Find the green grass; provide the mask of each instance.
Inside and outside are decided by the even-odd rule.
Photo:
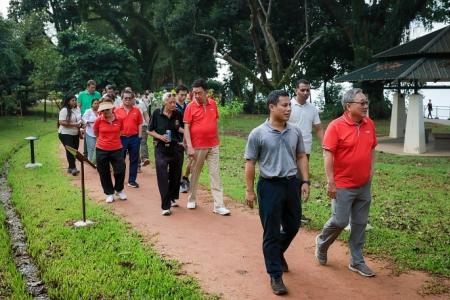
[[[19,148],[28,142],[24,138],[31,135],[41,136],[56,129],[55,122],[50,122],[44,123],[37,118],[0,117],[0,166],[2,166],[7,158]],[[0,299],[31,299],[26,290],[26,286],[20,273],[16,270],[12,256],[11,249],[10,240],[7,229],[5,224],[6,218],[4,210],[0,205],[0,295]],[[39,159],[40,149],[39,140],[36,143],[36,155]]]
[[[366,253],[393,259],[398,270],[413,269],[423,270],[439,275],[450,276],[450,190],[450,158],[400,156],[377,152],[376,171],[373,184],[373,202],[370,215],[370,224],[376,227],[367,234]],[[243,202],[245,187],[243,154],[247,137],[251,129],[262,123],[267,116],[257,116],[244,115],[221,121],[221,132],[226,135],[221,136],[221,173],[225,193],[237,201]],[[323,160],[319,143],[315,138],[310,163],[311,178],[313,182],[310,199],[303,207],[306,215],[313,220],[307,226],[311,229],[319,231],[330,215],[330,201],[326,194]],[[389,121],[376,121],[378,135],[388,135]],[[448,127],[433,125],[433,131],[447,132]],[[204,171],[200,181],[204,186],[209,186],[207,175]],[[347,241],[348,233],[343,233],[342,238]]]
[[[53,134],[41,138],[42,153],[39,160],[45,167],[31,170],[24,170],[23,166],[28,159],[28,151],[21,149],[13,157],[10,169],[9,180],[14,191],[12,198],[18,212],[21,216],[27,236],[30,253],[35,259],[42,274],[42,278],[47,286],[49,295],[53,299],[129,299],[201,299],[206,297],[199,288],[197,283],[190,277],[178,275],[180,269],[176,262],[163,259],[149,247],[142,244],[143,238],[111,212],[107,207],[88,201],[87,210],[91,219],[97,223],[92,227],[75,229],[70,225],[72,221],[80,219],[80,193],[63,174],[58,158],[58,140]]]

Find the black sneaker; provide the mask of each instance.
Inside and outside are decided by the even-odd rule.
[[[277,278],[271,277],[271,286],[272,290],[275,295],[282,295],[287,294],[288,291],[286,287],[283,282],[283,281],[281,277]]]
[[[128,186],[134,188],[139,188],[139,184],[136,182],[130,182],[129,181]]]
[[[283,253],[281,256],[281,260],[282,270],[284,272],[289,272],[289,268],[286,260],[284,257]]]

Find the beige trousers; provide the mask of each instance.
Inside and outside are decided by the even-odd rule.
[[[219,146],[215,146],[217,147],[202,149],[195,149],[195,152],[192,164],[191,170],[190,191],[188,197],[188,202],[196,202],[197,191],[198,187],[198,182],[205,160],[207,161],[208,166],[210,181],[211,192],[214,200],[214,204],[215,208],[224,207],[223,193],[223,189],[220,177],[219,170]]]

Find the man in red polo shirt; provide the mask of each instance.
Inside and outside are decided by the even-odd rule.
[[[316,247],[315,256],[321,265],[325,265],[327,261],[327,250],[347,225],[351,218],[351,231],[349,241],[351,257],[349,269],[369,278],[376,274],[365,264],[362,251],[365,240],[365,229],[367,224],[371,199],[371,181],[374,170],[375,148],[377,142],[374,123],[367,115],[369,102],[361,89],[355,88],[346,92],[342,99],[344,114],[330,123],[325,133],[323,143],[325,172],[327,177],[327,193],[332,199],[332,206],[333,214],[324,226],[322,231],[316,238]]]
[[[119,118],[123,119],[123,127],[121,133],[121,139],[124,158],[127,152],[129,156],[129,171],[128,186],[135,188],[139,187],[138,183],[136,182],[138,166],[139,153],[141,133],[141,129],[143,122],[143,118],[139,109],[133,105],[133,101],[134,93],[127,89],[122,94],[122,106],[116,109],[115,108],[115,113]]]
[[[185,126],[184,133],[187,145],[188,156],[193,157],[191,168],[191,184],[188,198],[187,209],[196,209],[196,201],[198,184],[198,180],[205,160],[207,161],[210,178],[211,191],[214,201],[214,207],[213,212],[222,215],[229,215],[230,211],[225,207],[223,199],[223,188],[221,182],[219,171],[219,149],[218,120],[219,116],[217,106],[214,100],[207,98],[207,83],[202,79],[198,79],[192,84],[194,99],[187,107],[184,113],[184,120]]]

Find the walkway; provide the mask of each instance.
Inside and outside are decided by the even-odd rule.
[[[156,249],[166,257],[181,262],[183,271],[197,278],[202,288],[209,293],[218,295],[223,299],[281,299],[272,294],[263,261],[261,246],[262,230],[257,212],[234,202],[226,201],[232,212],[231,216],[225,217],[213,214],[210,194],[202,190],[199,196],[199,207],[194,210],[186,210],[186,194],[181,194],[180,207],[173,209],[173,215],[169,217],[161,216],[159,195],[156,183],[155,171],[148,165],[138,177],[139,189],[126,188],[128,201],[117,201],[110,205],[115,213],[140,231]],[[301,230],[286,254],[291,271],[283,277],[290,292],[284,299],[423,299],[417,292],[430,277],[422,272],[412,272],[398,276],[393,276],[389,262],[369,259],[368,262],[378,274],[375,278],[365,278],[347,270],[348,256],[348,249],[343,243],[337,243],[329,250],[329,265],[320,267],[314,257],[314,244],[315,232]],[[99,203],[106,205],[96,171],[86,166],[87,190],[90,198]],[[80,185],[80,176],[74,177],[70,176],[75,184]],[[431,296],[426,299],[445,299],[447,296]],[[60,157],[64,162],[64,155],[61,146]]]

